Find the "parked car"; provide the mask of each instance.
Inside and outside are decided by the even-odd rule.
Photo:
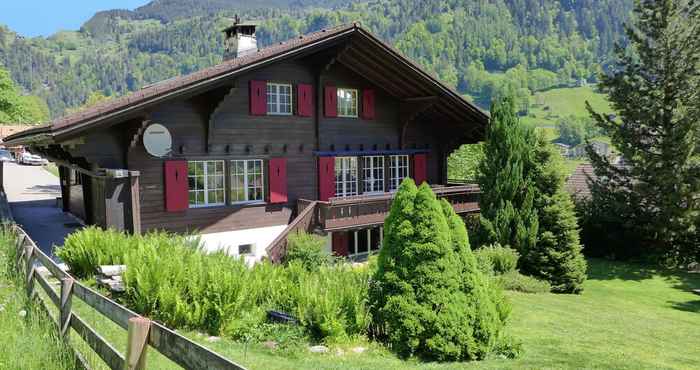
[[[0,162],[14,162],[14,158],[13,157],[9,151],[0,149]]]
[[[45,159],[37,155],[29,153],[30,152],[25,152],[21,154],[19,158],[18,163],[22,164],[31,165],[44,165],[48,164],[48,160]]]

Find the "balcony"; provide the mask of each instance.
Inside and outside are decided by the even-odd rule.
[[[394,196],[393,192],[376,195],[364,195],[340,198],[333,198],[326,202],[317,201],[316,222],[318,227],[324,231],[338,231],[368,227],[382,224],[387,216]],[[446,199],[454,208],[458,214],[474,213],[479,211],[478,199],[480,191],[477,185],[463,185],[459,186],[434,186],[433,190],[437,197]],[[305,201],[300,201],[300,206],[306,205]]]
[[[279,262],[286,251],[286,238],[291,233],[299,231],[311,232],[319,229],[325,232],[339,231],[357,229],[383,224],[385,219],[388,215],[394,196],[393,192],[375,195],[364,195],[341,198],[332,198],[328,201],[318,201],[299,199],[297,203],[297,216],[282,234],[275,239],[267,249],[269,256],[273,262]],[[457,186],[433,186],[433,191],[439,199],[446,199],[453,207],[458,214],[479,213],[479,199],[480,191],[477,185],[466,184]]]

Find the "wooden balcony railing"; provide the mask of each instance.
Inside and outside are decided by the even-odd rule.
[[[392,192],[378,195],[365,195],[341,198],[333,198],[326,202],[318,202],[318,224],[325,231],[334,231],[378,225],[383,223],[389,212],[394,195]],[[460,186],[435,186],[433,190],[438,198],[444,198],[453,206],[456,212],[460,214],[478,212],[479,208],[478,202],[480,191],[477,185],[462,185]]]

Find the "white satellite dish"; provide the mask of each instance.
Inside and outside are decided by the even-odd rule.
[[[155,157],[163,157],[169,154],[172,149],[172,138],[168,129],[164,126],[160,124],[155,123],[148,126],[144,132],[143,139],[144,147],[149,154]]]

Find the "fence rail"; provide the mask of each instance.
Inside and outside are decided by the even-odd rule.
[[[38,248],[34,242],[22,228],[15,225],[14,229],[17,239],[18,258],[16,262],[19,270],[26,272],[27,292],[30,297],[38,300],[39,306],[44,310],[63,338],[67,339],[71,327],[91,347],[110,369],[145,369],[145,356],[149,346],[182,367],[188,369],[245,370],[245,368],[155,322],[143,317],[123,306],[85,286],[64,271],[49,257]],[[71,308],[74,297],[79,299],[127,331],[128,338],[126,350],[124,354],[111,344],[74,312]],[[56,292],[46,278],[37,273],[37,266],[44,266],[49,273],[61,282],[60,292]],[[58,321],[50,314],[47,301],[40,297],[34,289],[34,282],[43,289],[49,300],[59,311]],[[89,368],[82,355],[75,351],[80,367]]]

